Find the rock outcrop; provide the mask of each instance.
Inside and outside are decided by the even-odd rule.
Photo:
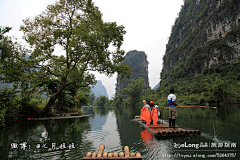
[[[224,76],[227,68],[231,73],[233,68],[240,66],[240,9],[240,0],[185,0],[178,18],[176,20],[172,28],[172,32],[167,45],[165,54],[163,58],[163,68],[161,74],[161,82],[160,86],[168,86],[176,82],[181,78],[187,78],[189,79],[201,73],[205,75],[213,73],[211,70],[214,66],[216,72]]]
[[[105,87],[102,83],[101,80],[97,80],[97,83],[95,85],[91,85],[91,92],[93,92],[95,96],[95,98],[97,98],[101,96],[101,95],[106,97],[109,98]]]
[[[135,80],[139,78],[139,77],[143,77],[144,78],[143,85],[144,83],[144,88],[148,88],[149,87],[148,70],[148,64],[147,57],[145,53],[145,52],[133,50],[134,51],[130,51],[126,54],[125,59],[122,63],[124,64],[128,64],[130,66],[131,70],[131,75],[129,79],[123,79],[121,82],[121,75],[118,75],[117,78],[116,90],[116,94],[121,93],[122,93],[122,89],[128,87],[126,86],[130,83],[130,79],[132,79],[136,79]]]

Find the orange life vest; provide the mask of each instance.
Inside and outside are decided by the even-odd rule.
[[[151,119],[153,119],[153,125],[157,125],[158,119],[158,111],[156,107],[153,107],[152,111],[151,112]]]
[[[145,107],[141,109],[141,113],[140,118],[146,121],[147,122],[146,125],[149,125],[151,121],[150,112],[147,107]]]

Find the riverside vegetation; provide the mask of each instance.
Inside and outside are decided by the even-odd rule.
[[[24,33],[26,41],[33,47],[27,50],[3,34],[10,31],[9,27],[1,28],[1,74],[1,82],[13,82],[15,88],[11,90],[7,89],[1,91],[1,101],[0,126],[4,125],[5,121],[17,119],[29,115],[38,116],[42,115],[47,116],[52,115],[51,107],[57,105],[63,113],[72,109],[79,110],[82,105],[91,104],[100,106],[111,105],[123,108],[135,106],[140,109],[142,99],[153,101],[160,106],[167,106],[166,98],[170,88],[175,88],[179,105],[199,105],[231,103],[239,103],[240,97],[240,76],[239,41],[240,37],[239,2],[235,0],[212,1],[186,0],[173,26],[163,59],[163,66],[160,85],[156,90],[149,89],[146,56],[144,52],[130,51],[136,56],[133,61],[129,56],[124,62],[124,51],[120,49],[125,32],[123,26],[118,26],[114,23],[104,23],[101,18],[101,14],[91,1],[83,1],[79,3],[75,1],[60,1],[54,5],[50,5],[44,13],[32,19],[25,20],[21,29]],[[92,70],[101,72],[109,76],[116,72],[120,75],[118,80],[127,76],[133,75],[122,88],[119,80],[116,94],[111,101],[103,96],[97,98],[89,92],[89,85],[95,83],[95,77],[88,72]],[[59,57],[52,54],[56,43],[65,49],[65,55]],[[133,66],[140,66],[147,72],[143,75],[137,75]],[[110,52],[106,49],[112,44],[116,47],[116,52]],[[142,66],[136,57],[146,57]],[[83,15],[76,14],[78,9],[82,10]],[[128,63],[137,63],[136,65]],[[58,17],[66,17],[62,19]]]
[[[160,86],[157,90],[161,98],[167,95],[169,88],[173,87],[178,95],[178,99],[189,104],[218,103],[239,103],[240,97],[240,72],[240,55],[239,50],[240,28],[239,9],[240,5],[239,1],[232,0],[214,1],[195,1],[186,0],[172,29],[171,35],[166,46],[166,52],[163,58],[163,68],[161,74],[161,81]]]
[[[160,75],[161,79],[160,86],[155,90],[141,88],[139,92],[133,94],[142,96],[137,100],[141,103],[141,99],[154,100],[158,105],[166,106],[167,104],[166,98],[169,93],[169,88],[175,88],[175,91],[178,98],[178,102],[182,105],[205,105],[210,104],[219,105],[224,103],[228,104],[239,103],[240,99],[240,71],[240,47],[239,43],[240,35],[240,13],[239,9],[240,5],[239,1],[234,0],[212,1],[186,0],[183,5],[178,17],[176,18],[175,23],[172,27],[171,35],[166,46],[166,52],[163,58],[163,67]],[[129,93],[127,100],[121,93],[115,97],[116,104],[121,104],[118,102],[137,102],[134,98],[131,97],[132,93]],[[147,75],[137,75],[139,76],[132,79],[136,79],[140,77],[144,77]],[[127,90],[131,90],[131,86],[127,86]],[[143,69],[147,70],[147,66]],[[136,88],[134,91],[137,92]]]
[[[61,108],[79,108],[88,101],[89,91],[88,86],[95,83],[95,76],[89,71],[96,71],[106,75],[110,76],[116,72],[121,73],[125,77],[129,77],[129,66],[120,63],[124,58],[124,52],[121,48],[123,40],[123,36],[126,32],[123,26],[119,26],[114,22],[103,22],[101,13],[91,0],[77,1],[65,0],[61,0],[52,5],[49,5],[43,13],[33,18],[23,19],[23,24],[20,29],[24,34],[24,38],[31,48],[25,48],[4,34],[12,29],[9,27],[1,27],[0,34],[1,67],[0,76],[1,83],[14,83],[14,91],[4,90],[0,92],[6,99],[1,98],[1,122],[1,127],[6,120],[7,113],[14,109],[19,116],[13,116],[19,118],[29,116],[47,116],[52,115],[51,111],[53,106],[57,106]],[[39,103],[34,100],[33,92],[34,93],[44,93],[47,99],[45,104],[43,100]],[[61,56],[56,56],[54,52],[56,45],[62,47],[64,51]],[[110,45],[116,50],[110,51],[108,49]],[[18,89],[18,95],[12,94]],[[42,108],[36,108],[39,104],[43,106]],[[4,103],[10,99],[9,103]]]

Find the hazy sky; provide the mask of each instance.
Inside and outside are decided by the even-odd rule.
[[[103,20],[106,22],[117,22],[118,25],[123,25],[127,33],[124,35],[124,42],[122,46],[126,53],[132,50],[144,51],[147,55],[149,75],[149,81],[152,88],[160,81],[160,74],[162,67],[162,58],[165,52],[166,45],[171,32],[171,28],[174,23],[183,4],[183,0],[113,0],[93,0],[100,10],[103,15]],[[19,31],[22,20],[28,17],[34,17],[44,11],[47,5],[55,3],[57,0],[0,0],[0,26],[8,26],[13,28],[8,35],[16,37],[18,41],[22,41],[22,32]],[[102,81],[103,85],[106,87],[109,97],[112,97],[115,92],[115,87],[117,75],[116,74],[110,78],[104,75],[96,74],[96,78]]]

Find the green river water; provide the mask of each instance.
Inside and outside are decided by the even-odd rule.
[[[123,109],[119,109],[112,107],[82,107],[83,114],[90,114],[89,117],[69,119],[32,121],[26,121],[15,123],[0,130],[0,160],[11,159],[45,159],[49,160],[62,159],[81,159],[85,156],[87,152],[97,152],[100,144],[105,144],[105,152],[119,152],[124,151],[124,146],[129,146],[130,152],[140,152],[144,160],[171,159],[239,159],[240,155],[240,105],[233,105],[231,106],[222,106],[217,109],[195,108],[178,108],[178,115],[176,123],[180,128],[197,130],[201,130],[201,136],[165,137],[154,137],[149,131],[145,129],[138,123],[133,120],[134,116],[140,114],[141,107],[137,108],[131,107],[127,107]],[[168,123],[168,110],[164,109],[163,122]]]

